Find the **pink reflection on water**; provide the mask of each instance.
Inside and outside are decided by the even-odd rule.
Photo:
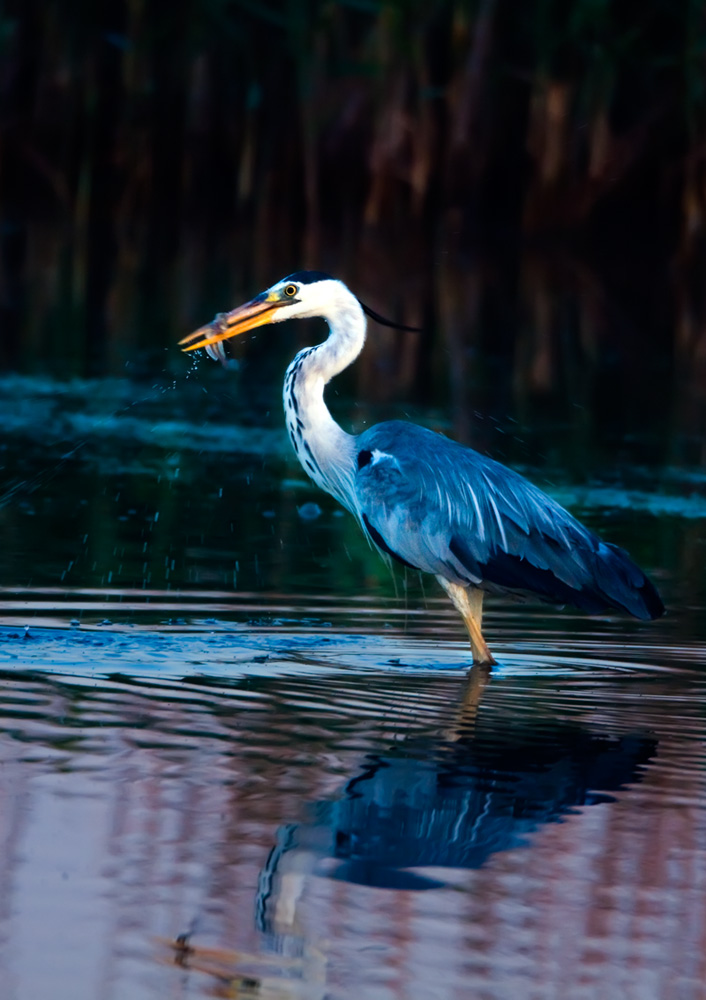
[[[264,936],[256,927],[255,906],[260,877],[282,824],[302,822],[309,802],[336,801],[366,759],[415,734],[446,731],[457,707],[463,678],[422,674],[296,676],[219,689],[165,680],[150,684],[110,681],[75,688],[39,678],[4,678],[0,743],[0,969],[9,1000],[41,995],[143,998],[220,995],[226,978],[253,977],[263,997],[431,997],[535,995],[545,997],[702,997],[706,973],[703,895],[706,884],[706,822],[701,711],[704,684],[694,675],[570,676],[544,681],[518,673],[491,681],[479,708],[482,717],[508,720],[558,718],[606,732],[643,731],[658,735],[658,753],[637,783],[613,794],[616,801],[597,804],[538,828],[525,847],[492,854],[481,869],[423,869],[445,885],[423,891],[380,889],[335,880],[301,867],[279,909],[277,934]],[[172,964],[165,943],[190,930],[193,949],[184,968]]]

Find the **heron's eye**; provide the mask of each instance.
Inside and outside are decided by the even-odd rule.
[[[297,286],[293,284],[289,284],[284,288],[284,292],[286,296],[291,297],[295,296],[298,290]]]

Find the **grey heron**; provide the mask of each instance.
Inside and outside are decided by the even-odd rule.
[[[358,357],[366,338],[366,311],[380,321],[342,282],[318,271],[297,271],[243,305],[223,314],[179,342],[185,352],[205,348],[213,359],[225,359],[223,341],[260,326],[296,318],[321,317],[328,323],[329,335],[321,344],[300,350],[286,371],[283,394],[287,430],[297,457],[311,479],[350,511],[383,557],[435,576],[460,613],[468,630],[474,664],[495,663],[481,631],[484,592],[535,595],[551,604],[571,604],[592,614],[616,608],[646,621],[660,616],[665,609],[655,587],[624,550],[597,537],[556,502],[517,472],[448,438],[416,424],[396,420],[380,423],[355,436],[345,432],[333,419],[324,400],[324,386]]]

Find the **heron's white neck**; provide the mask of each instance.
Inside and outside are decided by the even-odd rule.
[[[284,383],[283,398],[288,434],[299,460],[307,473],[320,487],[333,495],[345,506],[357,514],[352,505],[353,483],[356,467],[355,438],[343,430],[332,417],[324,400],[324,386],[358,357],[365,342],[366,319],[358,300],[341,283],[334,297],[320,312],[329,325],[329,338],[320,345],[300,351],[288,367]]]

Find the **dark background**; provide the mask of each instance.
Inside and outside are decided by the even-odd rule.
[[[155,2],[136,0],[15,0],[0,7],[0,323],[0,362],[7,369],[72,377],[177,366],[174,344],[187,331],[293,270],[311,266],[339,275],[378,311],[424,327],[422,336],[377,331],[349,384],[350,394],[373,401],[402,400],[447,407],[457,435],[469,440],[473,411],[533,417],[583,407],[599,437],[658,433],[662,457],[705,461],[706,307],[702,277],[706,204],[706,9],[703,3],[667,0],[509,0],[394,2],[367,0],[218,0]],[[261,340],[239,345],[240,357],[266,353]],[[278,377],[293,345],[287,343],[271,370]]]

